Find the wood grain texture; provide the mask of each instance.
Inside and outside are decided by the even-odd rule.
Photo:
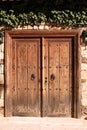
[[[24,116],[40,116],[40,87],[39,83],[40,73],[40,47],[40,41],[35,39],[36,40],[30,40],[32,39],[26,40],[27,41],[20,39],[22,40],[13,40],[12,45],[12,66],[10,66],[10,68],[12,67],[12,77],[11,75],[12,81],[11,91],[12,95],[12,113],[15,117],[15,115]],[[36,77],[32,77],[33,74]]]
[[[44,68],[44,75],[45,75],[43,80],[45,80],[46,75],[48,75],[47,78],[47,85],[45,85],[45,82],[43,86],[47,86],[46,87],[44,94],[46,98],[45,102],[43,102],[43,105],[46,110],[45,111],[44,115],[49,116],[72,116],[72,111],[71,109],[73,104],[72,100],[73,96],[73,92],[71,86],[72,88],[72,79],[71,75],[72,71],[71,65],[72,67],[72,39],[61,39],[57,38],[53,39],[52,38],[46,39],[45,37],[44,42],[46,52],[44,62],[46,66],[46,68]],[[45,70],[47,67],[48,73]],[[45,107],[44,105],[45,103]],[[52,77],[53,76],[55,77]]]

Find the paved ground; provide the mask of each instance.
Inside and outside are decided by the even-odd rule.
[[[5,117],[0,117],[0,130],[87,130],[87,121],[82,119],[64,118],[41,118],[25,117],[9,117],[11,118]]]

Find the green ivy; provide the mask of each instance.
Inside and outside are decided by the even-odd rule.
[[[63,11],[59,11],[53,10],[55,11],[51,11],[51,16],[49,20],[51,23],[56,23],[54,24],[59,25],[74,26],[87,26],[87,11],[76,12],[67,10]]]
[[[80,27],[87,26],[87,11],[80,11],[76,12],[68,10],[60,11],[54,10],[50,12],[49,17],[43,13],[41,12],[36,13],[32,12],[26,13],[20,13],[16,15],[14,11],[15,10],[9,10],[8,12],[4,10],[0,10],[0,26],[5,26],[5,28],[13,28],[18,26],[18,25],[22,26],[26,25],[30,25],[33,26],[38,24],[39,23],[43,22],[53,24],[57,26],[71,26]]]

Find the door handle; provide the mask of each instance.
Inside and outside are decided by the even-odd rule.
[[[50,77],[51,81],[55,80],[55,75],[53,74],[52,73]]]
[[[31,80],[33,81],[35,79],[35,75],[33,74],[31,74]]]

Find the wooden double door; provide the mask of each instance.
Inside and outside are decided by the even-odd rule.
[[[12,95],[10,99],[6,100],[11,103],[9,107],[7,101],[6,103],[6,107],[11,111],[7,110],[7,115],[16,116],[35,116],[45,117],[43,116],[52,117],[73,117],[77,115],[74,111],[77,104],[76,105],[75,98],[75,90],[76,92],[74,85],[74,50],[73,52],[74,46],[74,42],[72,38],[67,37],[63,38],[59,37],[36,37],[32,36],[34,37],[24,38],[18,38],[12,39],[11,48],[11,53],[10,51],[11,57],[11,64],[10,69],[11,81],[10,85],[9,94],[7,92],[8,97],[10,98],[10,94]]]

